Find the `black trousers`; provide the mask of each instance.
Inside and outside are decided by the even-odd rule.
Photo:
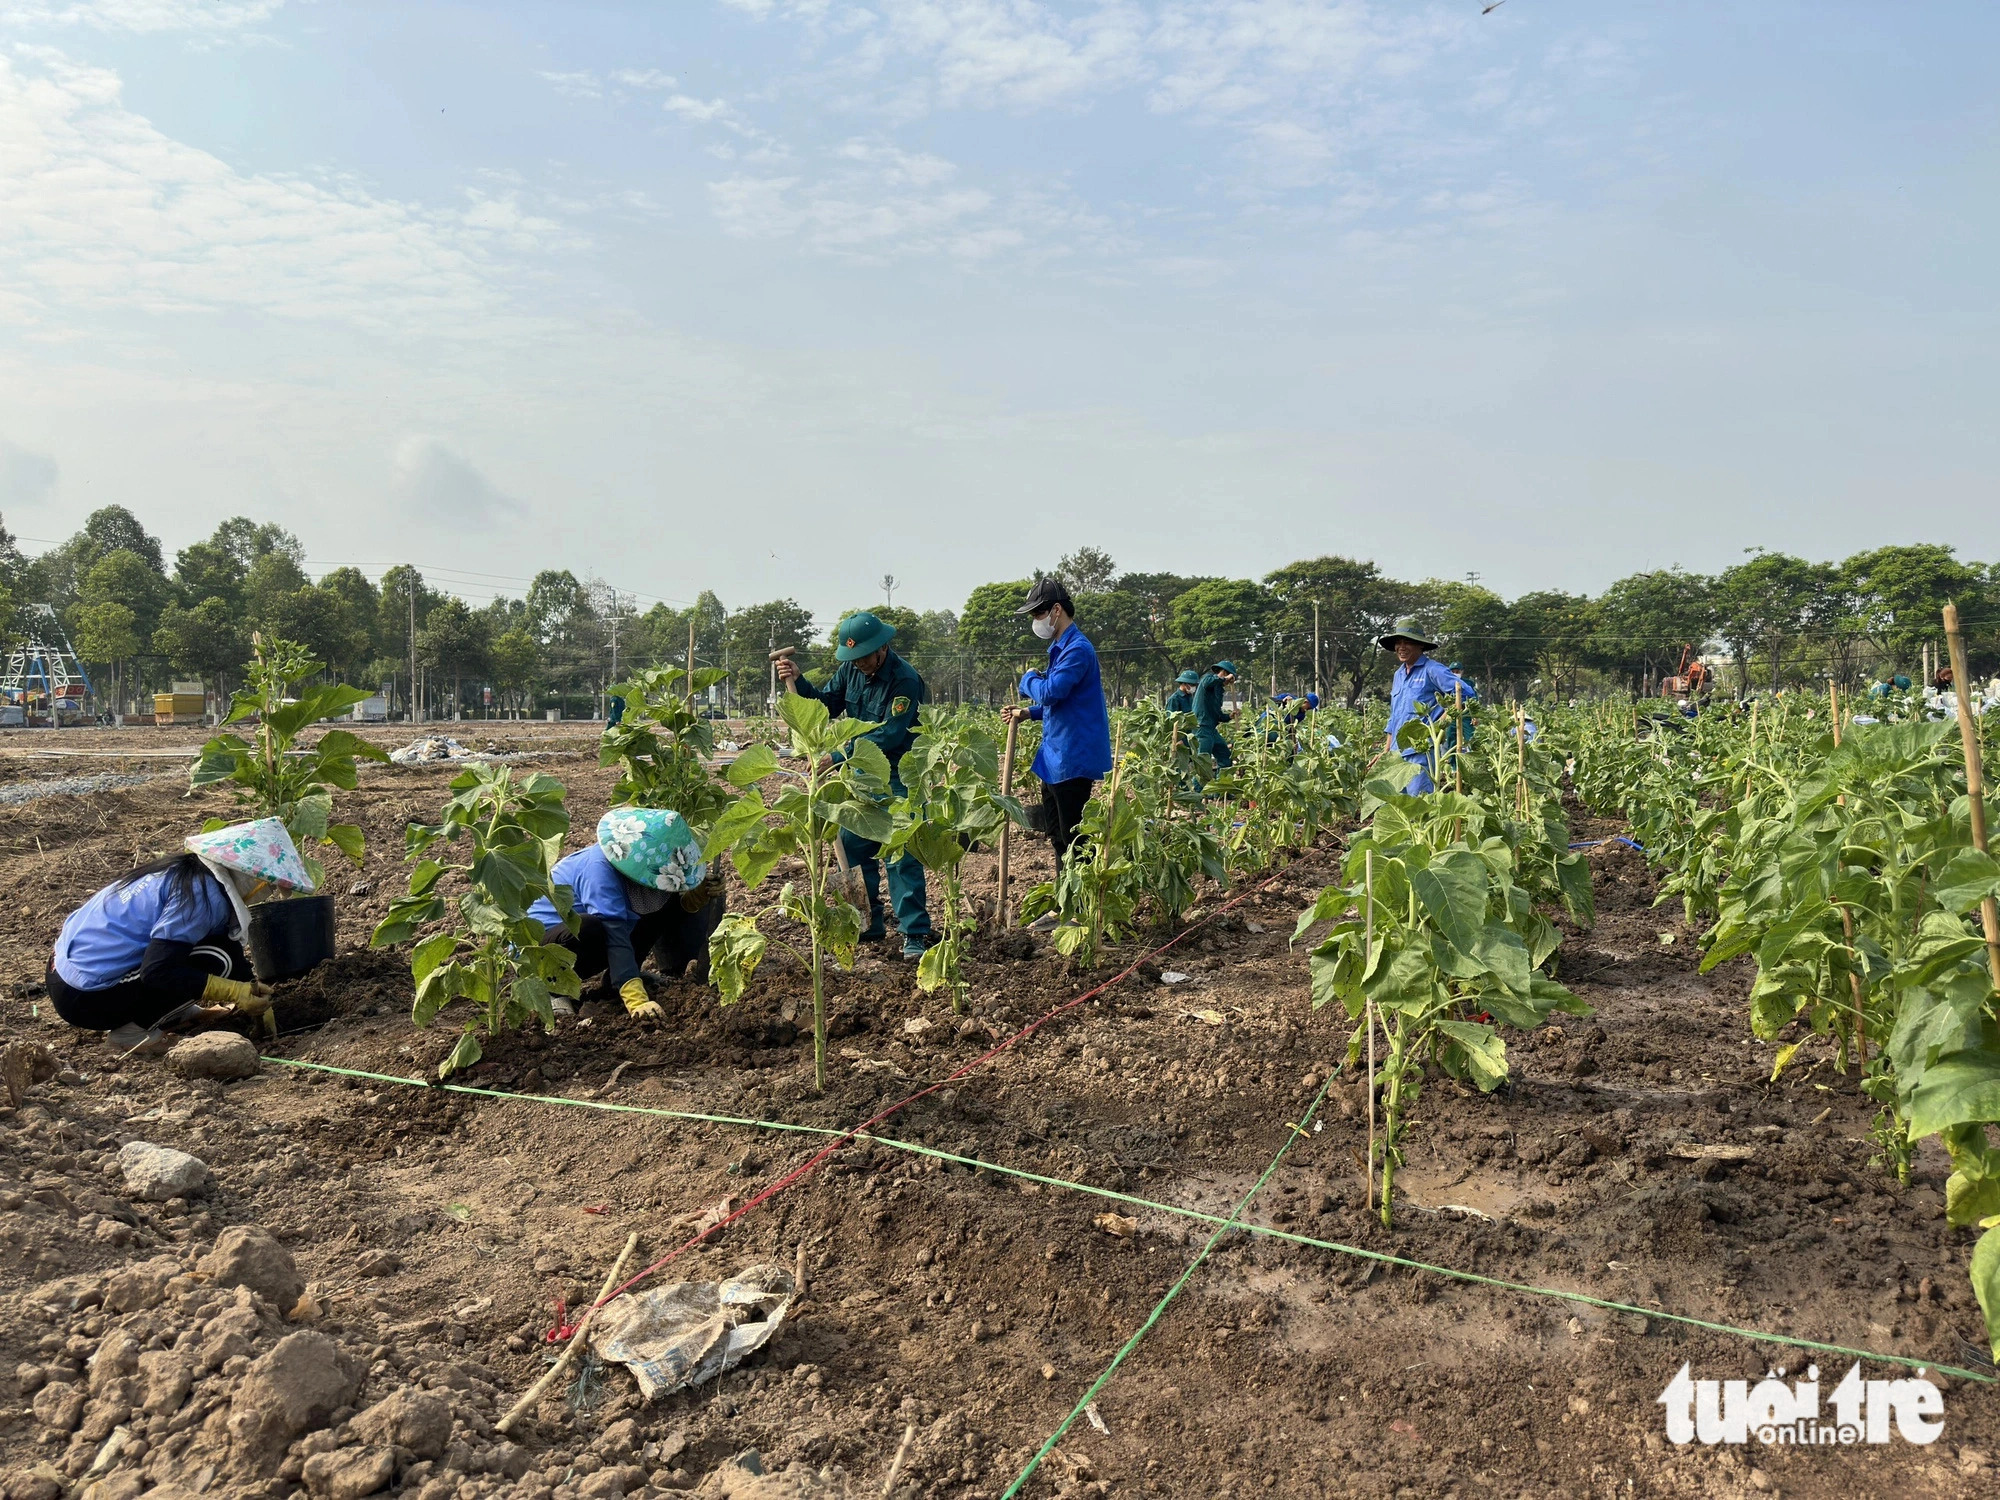
[[[1083,777],[1055,783],[1044,783],[1042,791],[1042,821],[1051,838],[1058,866],[1062,862],[1076,836],[1078,827],[1094,786],[1094,779]]]
[[[635,966],[642,956],[650,954],[655,969],[663,978],[678,979],[692,966],[697,982],[706,982],[708,971],[707,941],[725,913],[726,897],[716,896],[695,912],[684,911],[676,897],[659,911],[638,918],[631,931],[629,960]],[[582,916],[578,933],[571,934],[559,926],[549,928],[547,940],[571,948],[576,954],[576,973],[584,980],[606,973],[613,967],[610,934],[604,922],[596,916]]]
[[[194,944],[157,942],[150,944],[137,976],[97,990],[81,990],[70,985],[50,965],[45,985],[59,1017],[79,1029],[109,1031],[130,1023],[150,1028],[163,1017],[200,998],[209,976],[246,980],[252,977],[251,965],[241,946],[221,932]]]

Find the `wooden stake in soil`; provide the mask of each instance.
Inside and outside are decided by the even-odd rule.
[[[536,1404],[546,1389],[564,1373],[586,1342],[586,1335],[601,1303],[608,1297],[615,1286],[624,1266],[639,1242],[638,1232],[632,1232],[605,1280],[596,1301],[587,1309],[559,1359],[495,1425],[495,1430],[504,1434]]]
[[[687,677],[689,689],[688,697],[690,708],[694,708],[696,695],[694,677],[696,662],[696,625],[695,620],[691,614],[689,625],[687,664]]]
[[[1865,1073],[1867,1062],[1867,1039],[1865,1029],[1864,991],[1859,975],[1851,971],[1849,977],[1856,1023],[1858,1071]],[[1836,684],[1829,678],[1829,692],[1833,742],[1836,749],[1841,746],[1842,730]],[[1852,953],[1855,935],[1852,909],[1844,903],[1840,907],[1845,945]],[[1837,805],[1845,806],[1844,792],[1837,799]]]
[[[1012,915],[1008,900],[1010,865],[1010,839],[1012,818],[1003,819],[999,835],[997,867],[997,901],[1000,927],[1004,930],[1012,926]],[[1012,796],[1013,770],[1018,732],[1018,721],[1010,718],[1007,724],[1000,769],[1000,788],[1002,795]]]
[[[1971,711],[1966,655],[1955,604],[1946,604],[1943,615],[1961,733],[1970,808],[1971,831],[1975,847],[1983,853],[1988,849],[1983,793],[1983,764],[1977,727]],[[1989,956],[1989,965],[1996,989],[2000,989],[2000,904],[1990,895],[1981,902],[1981,920]]]
[[[1375,1074],[1375,1021],[1372,997],[1365,997],[1364,1016],[1367,1032],[1367,1111],[1368,1145],[1365,1174],[1368,1211],[1372,1213],[1374,1206],[1374,1170],[1376,1129]],[[1373,958],[1373,937],[1374,915],[1372,893],[1373,850],[1364,852],[1364,988]]]
[[[915,1436],[916,1428],[915,1424],[908,1424],[885,1480],[882,1493],[886,1500],[892,1494],[906,1456]]]

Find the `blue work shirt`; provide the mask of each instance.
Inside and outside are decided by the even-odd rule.
[[[1049,668],[1024,674],[1019,686],[1020,694],[1030,700],[1029,716],[1043,724],[1041,743],[1031,769],[1045,785],[1080,779],[1099,779],[1110,771],[1112,763],[1110,725],[1097,654],[1088,639],[1073,622],[1048,646]]]
[[[630,906],[624,879],[598,844],[594,843],[559,860],[552,870],[551,883],[571,886],[573,908],[579,916],[596,917],[605,927],[607,973],[614,989],[639,974],[639,961],[631,940],[638,916]],[[542,923],[553,934],[562,930],[562,917],[546,897],[530,905],[527,915]]]
[[[1191,689],[1182,686],[1166,698],[1164,706],[1168,712],[1192,712],[1194,707],[1194,697]]]
[[[228,932],[234,923],[233,910],[217,879],[205,869],[193,878],[186,898],[171,889],[180,883],[174,871],[158,872],[100,890],[65,921],[56,944],[53,966],[61,979],[75,989],[88,991],[106,988],[136,975],[149,944],[155,940],[194,944]]]
[[[1392,744],[1402,727],[1414,720],[1434,722],[1454,703],[1455,695],[1462,691],[1465,702],[1476,702],[1479,694],[1470,683],[1465,683],[1445,666],[1423,654],[1413,667],[1398,667],[1393,679],[1388,734]],[[1428,742],[1419,748],[1399,749],[1403,758],[1412,761],[1427,760],[1431,752]]]

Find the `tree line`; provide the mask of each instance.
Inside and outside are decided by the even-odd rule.
[[[1073,593],[1115,699],[1156,693],[1180,670],[1232,657],[1251,683],[1280,690],[1316,689],[1351,703],[1385,685],[1390,663],[1374,642],[1401,617],[1414,616],[1469,679],[1500,695],[1650,693],[1693,654],[1721,659],[1727,690],[1860,682],[1915,671],[1946,602],[1958,603],[1978,674],[2000,666],[2000,566],[1961,561],[1947,545],[1877,547],[1831,563],[1760,550],[1713,576],[1673,568],[1631,574],[1594,596],[1541,589],[1508,601],[1473,579],[1397,581],[1371,562],[1331,555],[1290,563],[1257,579],[1120,571],[1110,553],[1085,546],[1037,572],[1060,575]],[[730,673],[718,696],[729,706],[761,705],[770,686],[769,652],[788,645],[816,668],[832,665],[832,628],[790,597],[730,610],[710,591],[688,606],[638,604],[602,582],[557,569],[539,572],[523,595],[474,606],[403,564],[375,581],[351,566],[311,579],[298,538],[282,527],[234,516],[172,557],[127,508],[104,506],[63,544],[27,559],[0,524],[0,612],[11,646],[33,627],[33,605],[52,605],[82,659],[115,701],[192,677],[226,692],[260,631],[304,642],[342,680],[387,688],[400,715],[415,697],[427,716],[479,710],[590,712],[629,669],[687,658]],[[1034,577],[978,585],[958,612],[859,602],[897,625],[897,648],[923,672],[936,699],[1008,700],[1019,672],[1046,651],[1016,611]]]

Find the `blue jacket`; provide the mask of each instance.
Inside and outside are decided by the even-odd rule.
[[[1049,668],[1045,671],[1032,671],[1023,676],[1018,691],[1031,702],[1030,717],[1043,723],[1042,741],[1031,769],[1045,785],[1083,778],[1095,780],[1109,773],[1112,763],[1110,725],[1097,654],[1080,629],[1073,623],[1049,645]]]
[[[638,917],[629,904],[624,879],[612,865],[601,846],[594,842],[556,862],[550,883],[571,886],[574,911],[581,917],[596,917],[603,925],[606,942],[607,974],[614,989],[640,974],[640,960],[632,942]],[[553,903],[545,898],[530,905],[527,915],[543,923],[552,938],[562,931],[562,920]]]
[[[79,990],[92,991],[109,987],[138,973],[150,944],[156,940],[191,945],[227,934],[234,921],[232,908],[218,881],[205,870],[190,884],[188,901],[178,900],[170,872],[155,872],[121,886],[114,884],[99,891],[64,922],[54,952],[53,967],[64,982]]]
[[[1476,702],[1479,696],[1472,684],[1464,682],[1441,663],[1423,654],[1413,668],[1399,666],[1393,677],[1388,734],[1392,742],[1400,730],[1414,719],[1432,723],[1444,713],[1461,690],[1466,703]],[[1398,751],[1407,760],[1427,760],[1431,752],[1428,741],[1421,747]]]
[[[1192,692],[1183,685],[1165,699],[1164,708],[1169,712],[1191,712],[1194,707],[1194,697]]]

